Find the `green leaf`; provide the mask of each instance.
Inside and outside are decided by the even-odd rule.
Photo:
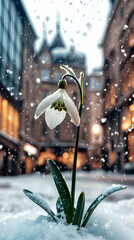
[[[60,218],[64,219],[63,218],[65,219],[66,218],[64,213],[64,209],[62,204],[61,199],[59,196],[56,203],[57,215],[57,217]]]
[[[66,183],[59,169],[53,161],[49,159],[48,162],[48,164],[52,173],[53,177],[54,180],[60,197],[61,199],[64,210],[65,215],[66,217],[67,223],[71,223],[72,221],[72,213],[71,209],[72,207],[70,194]]]
[[[85,226],[90,218],[93,212],[100,202],[108,196],[113,193],[117,191],[123,190],[124,189],[128,187],[123,185],[118,185],[114,184],[109,188],[102,194],[97,197],[89,207],[85,214],[82,225],[81,226],[81,227],[85,227]]]
[[[77,225],[79,228],[80,226],[83,214],[85,203],[85,196],[84,192],[82,192],[79,197],[78,200],[75,212],[73,223],[73,225]]]
[[[63,65],[59,66],[62,68],[63,68],[68,71],[68,73],[75,77],[77,77],[75,75],[70,69]]]
[[[48,204],[40,195],[36,194],[35,194],[32,192],[28,190],[24,189],[23,191],[28,198],[29,198],[35,203],[47,212],[53,219],[53,220],[57,222],[58,220],[58,219],[55,214],[50,208]]]

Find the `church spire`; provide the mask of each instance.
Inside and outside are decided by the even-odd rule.
[[[46,28],[47,28],[45,22],[41,23],[43,24],[43,38],[46,42],[47,41],[47,37]]]
[[[58,12],[56,18],[57,18],[56,23],[56,36],[54,38],[54,40],[53,40],[50,48],[52,49],[57,48],[65,47],[65,45],[61,35],[60,28],[60,15]]]
[[[56,17],[56,27],[57,33],[60,33],[60,14],[61,13],[57,12]]]

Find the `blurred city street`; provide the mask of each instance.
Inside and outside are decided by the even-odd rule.
[[[71,1],[49,0],[0,0],[0,240],[81,240],[81,235],[83,240],[134,240],[134,108],[134,1],[119,0]],[[27,189],[42,196],[47,201],[54,212],[56,212],[56,202],[58,195],[51,173],[56,179],[65,213],[67,226],[55,216],[55,222],[50,222],[43,210],[27,198],[22,189]],[[75,227],[83,227],[81,212],[85,203],[86,209],[102,192],[106,193],[97,199],[97,203],[109,193],[124,188],[113,184],[125,185],[127,188],[111,195],[99,205],[86,229],[79,233]],[[62,178],[54,163],[54,161],[61,171],[71,192],[71,197]],[[78,207],[74,208],[74,197],[76,203],[79,196]],[[77,171],[76,192],[75,194],[75,175]],[[71,177],[73,171],[72,188],[71,187]],[[112,184],[112,189],[106,191]],[[45,215],[41,221],[40,215]],[[61,235],[60,229],[64,228]],[[62,198],[62,194],[68,196]]]

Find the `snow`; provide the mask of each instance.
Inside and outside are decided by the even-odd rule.
[[[108,191],[119,186],[120,185],[111,185],[118,182],[119,184],[128,185],[128,188],[122,191],[115,193],[101,203],[99,204],[85,228],[81,228],[78,232],[76,226],[66,225],[60,222],[59,223],[51,222],[44,210],[39,207],[27,198],[23,192],[23,189],[26,188],[33,192],[38,194],[49,203],[49,207],[56,213],[55,206],[58,195],[51,175],[46,176],[37,174],[13,177],[1,177],[0,182],[0,240],[53,240],[51,239],[60,240],[82,240],[80,239],[87,240],[87,239],[94,240],[134,240],[134,196],[133,185],[129,184],[133,181],[132,177],[122,176],[123,175],[106,174],[98,172],[91,172],[87,173],[83,172],[78,172],[77,177],[76,194],[76,198],[78,198],[80,192],[84,190],[86,197],[86,205],[85,212],[92,201],[102,193],[105,193],[105,189],[109,188]],[[64,176],[70,189],[70,180],[71,172],[66,172]]]
[[[105,196],[107,196],[113,192],[125,189],[126,188],[128,187],[123,185],[117,184],[113,184],[105,190],[102,195]]]
[[[71,71],[72,75],[74,75],[76,78],[76,75],[73,69],[67,65],[63,65],[65,66],[61,65],[60,68],[66,71],[66,74],[70,74]]]

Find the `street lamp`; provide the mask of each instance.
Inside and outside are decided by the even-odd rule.
[[[37,148],[36,148],[30,144],[28,143],[27,142],[24,146],[24,151],[25,151],[32,155],[36,155],[37,153]]]
[[[92,126],[92,131],[95,135],[99,135],[101,130],[100,125],[97,123]]]

